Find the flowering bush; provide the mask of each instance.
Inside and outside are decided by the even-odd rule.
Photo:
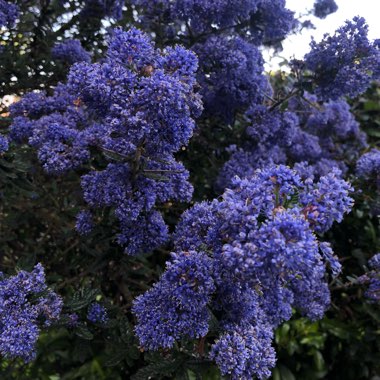
[[[313,40],[304,59],[287,62],[289,71],[268,75],[265,71],[264,49],[280,50],[284,38],[312,24],[311,20],[298,19],[283,0],[228,0],[18,1],[14,3],[0,0],[2,105],[0,123],[0,373],[3,379],[222,379],[317,379],[324,378],[369,379],[378,373],[380,341],[378,337],[379,304],[380,198],[379,108],[380,44],[368,38],[368,25],[358,16],[318,42]],[[323,19],[338,9],[335,1],[316,1],[308,15]],[[6,95],[14,100],[11,105],[5,103]]]

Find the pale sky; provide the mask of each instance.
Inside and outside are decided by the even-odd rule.
[[[328,16],[323,20],[311,16],[307,17],[317,26],[315,30],[304,30],[301,35],[293,35],[287,38],[283,45],[285,50],[279,54],[286,59],[294,58],[302,58],[304,54],[308,52],[309,48],[309,44],[312,36],[318,41],[322,39],[324,33],[332,33],[348,19],[352,20],[353,17],[358,15],[365,18],[369,26],[369,35],[370,39],[380,38],[380,0],[335,0],[339,8],[338,11]],[[307,10],[313,8],[314,0],[287,0],[287,7],[299,14],[305,14]],[[276,69],[281,59],[274,58],[267,68],[270,69]],[[269,55],[265,54],[266,61],[268,61]]]

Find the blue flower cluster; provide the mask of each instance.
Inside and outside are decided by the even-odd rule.
[[[257,12],[262,0],[239,0],[232,2],[228,0],[220,0],[216,1],[208,0],[177,0],[173,1],[169,0],[132,0],[135,5],[143,7],[143,11],[141,15],[144,22],[151,24],[160,20],[174,24],[188,22],[192,32],[196,34],[201,34],[213,28],[220,28],[231,27],[243,20],[249,19],[251,13]],[[172,28],[179,27],[175,24]]]
[[[206,335],[208,330],[209,315],[207,307],[211,300],[211,296],[215,290],[214,280],[212,274],[213,261],[204,252],[190,251],[182,251],[172,255],[172,261],[167,264],[167,269],[159,282],[149,291],[135,300],[133,310],[140,320],[135,332],[139,336],[142,347],[149,350],[155,350],[162,347],[171,348],[175,342],[183,337],[192,338],[199,338]]]
[[[60,61],[69,65],[71,65],[77,62],[91,62],[91,56],[82,46],[79,40],[68,40],[64,42],[55,45],[52,50],[52,55],[53,59]]]
[[[345,95],[354,96],[366,90],[373,79],[379,77],[380,55],[378,40],[372,43],[367,39],[368,27],[363,19],[356,17],[352,22],[348,22],[332,36],[325,36],[324,40],[318,44],[313,41],[311,45],[311,52],[305,56],[305,62],[294,62],[293,70],[297,79],[291,94],[283,101],[276,102],[271,96],[270,88],[266,83],[259,68],[251,82],[244,77],[244,70],[234,73],[234,80],[227,83],[232,90],[231,83],[238,83],[238,77],[257,91],[255,96],[248,96],[247,92],[237,92],[245,95],[246,101],[236,105],[229,97],[230,93],[225,90],[226,97],[230,104],[222,108],[221,104],[228,103],[219,103],[219,111],[227,112],[234,106],[232,114],[238,110],[246,109],[244,121],[248,125],[241,146],[230,146],[231,157],[221,170],[217,183],[219,190],[229,186],[234,176],[247,177],[252,175],[256,169],[272,164],[280,164],[295,165],[300,174],[304,178],[323,176],[333,170],[339,170],[344,177],[360,156],[363,149],[367,148],[366,136],[351,113],[349,104],[341,97]],[[205,96],[206,112],[212,107],[208,101],[211,95],[216,93],[215,81],[211,86],[211,73],[206,70],[205,76],[211,89]],[[305,82],[314,93],[308,93],[304,89]],[[232,99],[242,99],[236,95]]]
[[[0,0],[0,27],[4,26],[8,27],[12,27],[17,19],[18,18],[19,10],[16,4],[13,4],[4,0]]]
[[[297,21],[294,17],[294,12],[293,12],[286,8],[286,0],[262,0],[259,4],[257,11],[250,14],[250,23],[249,34],[253,37],[251,37],[256,44],[260,44],[271,45],[277,47],[279,42],[280,42],[292,31],[297,27]]]
[[[174,155],[181,147],[187,145],[195,127],[194,118],[199,116],[202,110],[200,96],[195,92],[197,61],[196,55],[180,46],[171,47],[161,51],[155,48],[149,37],[135,28],[125,32],[116,28],[110,41],[106,58],[100,63],[79,62],[72,66],[66,84],[57,86],[53,95],[49,96],[42,92],[26,94],[22,100],[10,108],[14,121],[10,129],[10,136],[16,141],[28,140],[29,144],[37,149],[39,159],[47,172],[55,175],[79,168],[85,169],[90,162],[96,166],[82,175],[82,186],[85,200],[90,208],[109,207],[113,209],[121,227],[118,241],[131,254],[150,251],[164,243],[168,237],[167,227],[160,212],[154,207],[172,200],[189,201],[192,195],[192,187],[188,181],[189,174],[182,164],[174,159]],[[90,231],[92,223],[91,215],[87,212],[79,214],[77,224],[79,232],[84,234]]]
[[[216,1],[208,0],[133,0],[134,4],[143,8],[141,15],[142,21],[154,29],[155,24],[164,22],[172,26],[166,30],[168,35],[181,32],[181,25],[187,24],[188,28],[185,33],[191,37],[197,36],[201,36],[211,31],[230,28],[231,33],[236,26],[241,26],[252,33],[252,38],[262,41],[267,41],[281,39],[291,30],[294,24],[293,12],[285,8],[285,0],[238,0],[234,1],[226,0],[220,0]]]
[[[313,14],[317,17],[323,19],[325,18],[329,15],[337,11],[338,7],[335,1],[333,0],[316,0],[314,4]]]
[[[313,40],[311,44],[311,51],[304,57],[305,67],[313,73],[313,80],[316,85],[315,92],[318,97],[323,100],[333,99],[334,100],[344,96],[354,97],[364,92],[369,86],[372,80],[379,78],[380,74],[380,57],[379,40],[372,43],[368,40],[368,27],[364,18],[356,17],[351,21],[346,21],[345,25],[338,29],[333,36],[326,35],[322,41],[318,43]]]
[[[218,187],[223,188],[230,185],[232,178],[236,175],[243,177],[252,175],[255,169],[260,168],[267,164],[296,164],[297,169],[303,178],[313,177],[317,178],[328,173],[333,169],[339,169],[343,175],[347,172],[349,164],[355,161],[360,155],[361,150],[367,146],[365,133],[360,130],[359,124],[351,113],[348,103],[343,100],[330,101],[320,104],[314,95],[305,94],[305,99],[294,98],[289,101],[287,110],[281,111],[262,105],[254,105],[245,113],[250,125],[246,129],[247,140],[242,148],[233,150],[230,160],[224,165],[218,180]]]
[[[134,4],[143,9],[140,15],[144,26],[149,30],[153,30],[166,41],[175,41],[179,39],[184,42],[196,52],[199,58],[200,68],[198,78],[205,106],[204,116],[216,116],[224,122],[233,123],[236,114],[246,109],[253,103],[260,103],[271,93],[271,89],[263,72],[263,59],[259,47],[263,44],[278,44],[296,25],[293,13],[285,7],[285,0],[240,0],[236,1],[224,0],[215,1],[193,0],[178,0],[174,1],[162,0],[149,1],[145,0],[133,0]]]
[[[155,350],[161,347],[170,348],[177,341],[184,337],[195,339],[207,336],[211,314],[218,320],[220,336],[212,345],[210,356],[218,365],[224,375],[230,375],[232,379],[268,378],[275,363],[275,354],[272,345],[273,331],[281,322],[290,318],[294,307],[313,320],[321,317],[331,301],[326,278],[326,266],[330,266],[333,276],[339,275],[340,265],[328,243],[319,242],[315,233],[327,231],[334,221],[341,221],[344,214],[350,211],[353,201],[350,195],[352,189],[349,184],[332,173],[315,182],[310,179],[303,181],[297,172],[285,166],[272,166],[256,172],[253,177],[244,179],[235,178],[231,189],[227,189],[220,200],[200,203],[184,213],[174,235],[174,245],[177,253],[173,253],[165,272],[153,288],[135,300],[133,309],[138,321],[136,331],[143,349]]]
[[[232,326],[223,333],[213,346],[210,357],[215,360],[223,374],[230,375],[232,379],[252,379],[253,374],[259,379],[263,379],[268,378],[271,374],[270,368],[274,367],[276,361],[274,351],[270,343],[273,336],[273,332],[269,327],[260,325],[260,327],[247,324],[248,325],[238,327]]]
[[[380,252],[371,258],[368,262],[368,272],[358,278],[358,283],[362,285],[365,284],[368,286],[365,292],[365,296],[372,302],[380,302]]]
[[[85,235],[90,234],[94,227],[94,222],[92,213],[87,210],[83,210],[78,213],[76,223],[76,229],[81,235]]]
[[[97,18],[95,19],[106,17],[110,17],[118,20],[122,18],[122,13],[125,0],[85,0],[84,6],[80,14],[82,19],[87,20],[93,18]]]
[[[262,102],[266,94],[271,94],[271,89],[267,79],[263,74],[263,69],[264,61],[258,47],[251,43],[240,37],[216,36],[211,36],[205,42],[194,45],[193,49],[198,55],[200,62],[200,71],[198,77],[199,84],[201,85],[205,109],[204,116],[217,116],[229,123],[232,123],[236,112],[240,110],[245,109],[250,105]]]
[[[4,153],[5,152],[9,149],[9,140],[6,136],[2,135],[0,135],[0,154]]]
[[[106,308],[100,304],[96,302],[91,304],[88,309],[87,318],[90,322],[96,323],[105,324],[107,323],[109,319],[108,317],[108,313]]]
[[[84,139],[84,131],[79,129],[81,125],[86,122],[86,113],[75,104],[76,97],[68,93],[68,88],[63,85],[58,85],[53,95],[49,96],[44,92],[34,92],[27,94],[17,103],[11,106],[11,114],[14,118],[12,125],[10,127],[10,138],[16,142],[22,142],[27,139],[29,144],[38,149],[38,156],[44,168],[48,173],[55,174],[61,174],[69,170],[76,169],[89,159],[89,151]]]
[[[361,156],[357,163],[356,172],[357,176],[364,179],[370,181],[380,190],[380,150],[375,148]]]
[[[37,264],[32,272],[21,271],[14,276],[6,277],[0,271],[0,353],[6,358],[21,358],[28,362],[35,357],[35,345],[41,330],[39,329],[49,327],[53,322],[58,320],[62,309],[62,300],[57,294],[47,288],[45,281],[44,269],[41,264]]]

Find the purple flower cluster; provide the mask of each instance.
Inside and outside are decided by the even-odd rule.
[[[95,323],[106,324],[108,321],[108,313],[106,308],[100,304],[96,302],[91,304],[88,309],[87,318],[90,322]]]
[[[368,26],[363,18],[356,17],[351,21],[346,21],[345,25],[338,29],[333,36],[325,35],[324,39],[318,43],[314,41],[311,42],[311,50],[305,57],[305,67],[313,73],[313,80],[316,85],[315,92],[318,97],[323,100],[333,99],[334,100],[344,96],[354,97],[364,92],[369,86],[372,80],[379,78],[380,72],[379,68],[380,64],[380,53],[378,41],[371,43],[368,39]]]
[[[85,235],[89,234],[92,230],[94,226],[93,216],[90,211],[86,210],[82,210],[82,211],[78,213],[76,223],[76,229],[81,235]]]
[[[50,326],[53,322],[58,320],[62,309],[62,300],[57,294],[47,288],[45,281],[44,269],[41,264],[37,264],[32,272],[20,271],[16,276],[6,277],[0,272],[0,353],[6,358],[21,358],[28,362],[35,357],[35,345],[42,328]]]
[[[231,326],[216,342],[213,346],[210,356],[218,365],[222,373],[226,375],[231,375],[231,379],[252,379],[252,373],[259,379],[265,379],[271,376],[270,368],[274,367],[276,361],[274,350],[270,343],[273,336],[273,332],[270,328],[266,328],[254,326],[248,324],[245,326]]]
[[[280,141],[283,146],[289,146],[292,144],[293,136],[296,135],[299,122],[297,115],[291,112],[286,112],[282,113],[275,110],[272,111],[268,108],[262,105],[255,105],[247,112],[247,116],[249,119],[251,124],[247,129],[247,135],[255,142],[263,146],[267,146],[268,148]]]
[[[14,118],[12,125],[10,127],[10,138],[16,142],[21,142],[28,139],[29,144],[38,150],[38,157],[47,172],[53,174],[61,174],[78,167],[88,160],[90,156],[87,145],[84,139],[84,131],[80,130],[79,126],[86,122],[86,117],[85,112],[75,105],[75,96],[68,93],[68,89],[63,85],[58,85],[53,96],[48,96],[43,92],[38,92],[26,94],[19,102],[11,106],[11,114]]]
[[[232,152],[230,160],[224,165],[218,180],[218,187],[223,188],[230,185],[232,179],[235,175],[245,177],[253,174],[254,170],[269,164],[276,164],[283,163],[295,165],[303,178],[324,176],[333,169],[339,169],[343,175],[348,171],[348,165],[355,161],[360,155],[361,150],[367,146],[365,133],[361,131],[358,123],[350,111],[349,104],[345,100],[330,101],[322,104],[318,103],[316,97],[306,93],[304,99],[296,98],[290,100],[286,111],[281,111],[261,105],[252,106],[246,114],[250,124],[246,130],[247,140],[243,147]]]
[[[9,140],[6,136],[2,135],[0,135],[0,154],[4,153],[5,152],[9,149]]]
[[[314,4],[313,14],[317,17],[323,19],[325,18],[329,15],[337,11],[338,7],[335,1],[333,0],[316,0]]]
[[[199,338],[207,334],[210,317],[207,308],[215,288],[213,276],[212,260],[204,252],[190,251],[183,251],[172,255],[172,261],[168,262],[166,271],[159,282],[154,285],[152,289],[136,299],[132,310],[139,317],[139,323],[136,328],[136,332],[139,337],[141,345],[148,350],[156,350],[161,347],[171,348],[175,342],[183,337],[192,338]]]
[[[0,0],[0,27],[4,26],[8,27],[12,27],[18,17],[19,10],[17,6],[17,5],[11,3],[4,0]]]
[[[239,20],[249,20],[251,12],[257,12],[261,0],[239,0],[235,1],[223,0],[214,1],[210,0],[133,0],[134,4],[143,8],[141,15],[143,21],[150,24],[161,20],[170,23],[177,23],[188,22],[190,29],[196,34],[202,33],[216,27],[222,28],[231,27],[239,22]]]
[[[289,33],[297,27],[297,22],[294,17],[294,12],[293,12],[286,8],[286,0],[262,0],[259,4],[257,11],[250,14],[250,27],[249,31],[255,44],[261,44],[277,46]]]
[[[380,302],[380,272],[378,271],[375,275],[374,273],[370,279],[370,280],[368,288],[365,293],[365,296],[372,301],[376,302]]]
[[[198,76],[205,107],[205,111],[204,115],[217,116],[228,122],[232,122],[237,111],[248,108],[250,104],[254,104],[262,102],[265,95],[271,93],[271,89],[267,79],[263,74],[263,66],[264,62],[260,51],[256,46],[240,37],[216,36],[212,36],[204,42],[196,44],[193,48],[200,60],[200,71]]]
[[[194,0],[178,0],[174,1],[162,0],[149,1],[143,0],[134,0],[135,4],[143,9],[140,15],[144,26],[149,30],[153,30],[160,36],[169,41],[181,39],[198,54],[200,67],[198,78],[205,106],[204,116],[214,116],[227,123],[233,123],[236,114],[247,109],[251,104],[261,103],[267,94],[271,94],[271,89],[263,72],[263,58],[258,46],[264,44],[277,44],[295,27],[294,14],[285,7],[285,0],[240,0],[236,1],[224,0],[214,1]]]
[[[371,258],[368,263],[369,267],[374,270],[380,271],[380,253],[378,253]]]
[[[91,56],[81,45],[80,40],[68,40],[64,42],[55,45],[52,50],[52,55],[53,59],[60,61],[69,65],[71,65],[77,62],[91,62]]]
[[[106,17],[110,17],[118,20],[122,18],[122,13],[125,0],[85,0],[85,4],[80,14],[82,19],[85,21],[89,19],[96,18],[96,19]]]
[[[305,205],[309,204],[304,211],[309,222],[317,232],[325,232],[329,229],[335,221],[341,222],[343,219],[343,215],[349,211],[353,205],[353,200],[347,195],[354,190],[349,183],[339,178],[340,172],[333,169],[329,174],[322,176],[316,186],[313,185],[311,180],[306,180],[305,183],[309,188],[308,193],[300,194],[300,202]],[[319,201],[314,202],[314,198]]]
[[[59,174],[79,168],[92,161],[101,166],[95,170],[90,170],[82,176],[82,186],[85,200],[90,208],[109,207],[113,209],[121,227],[118,241],[131,254],[150,251],[167,241],[168,231],[161,214],[155,210],[155,206],[172,200],[187,201],[191,199],[192,187],[188,181],[189,173],[173,156],[181,147],[187,145],[195,126],[194,118],[200,115],[202,108],[199,95],[195,93],[197,62],[195,54],[179,46],[171,47],[161,51],[155,48],[149,37],[135,28],[126,32],[116,29],[110,41],[106,58],[100,63],[79,62],[72,66],[66,84],[57,86],[52,97],[42,93],[30,93],[10,109],[15,120],[10,129],[10,136],[16,141],[28,140],[29,144],[37,149],[39,159],[48,173]],[[78,216],[77,227],[81,234],[89,233],[92,224],[91,215],[87,212]]]
[[[318,136],[320,146],[322,151],[323,157],[343,161],[347,158],[352,161],[358,157],[358,152],[366,146],[366,134],[360,130],[359,124],[355,119],[353,115],[350,111],[350,106],[346,101],[342,100],[324,102],[320,110],[311,112],[309,117],[305,124],[305,128],[308,133]]]
[[[372,80],[377,78],[379,74],[380,53],[377,40],[373,44],[367,39],[368,27],[363,19],[358,17],[337,30],[334,36],[325,36],[324,40],[318,44],[313,41],[311,45],[311,51],[299,65],[294,64],[295,72],[314,83],[313,95],[302,90],[302,95],[298,92],[285,103],[263,103],[269,92],[259,69],[249,88],[255,88],[256,96],[245,97],[246,101],[234,107],[234,112],[249,107],[245,114],[245,120],[248,124],[244,141],[240,147],[230,147],[231,157],[221,170],[217,183],[219,190],[229,186],[234,176],[249,177],[256,169],[272,164],[282,164],[295,165],[303,178],[317,178],[338,169],[343,177],[359,157],[363,149],[367,147],[366,134],[360,130],[359,124],[351,113],[349,104],[340,97],[344,95],[354,96],[366,90]],[[206,113],[211,107],[207,101],[210,95],[205,95]],[[233,103],[230,99],[228,106],[218,108],[226,112]],[[215,93],[215,83],[211,87],[210,94]],[[236,76],[232,83],[238,83]],[[305,68],[310,71],[305,76]],[[211,75],[205,77],[210,81]],[[243,75],[243,71],[235,74]]]
[[[361,156],[357,163],[356,173],[358,177],[371,181],[376,186],[374,187],[380,188],[380,150],[375,148]]]
[[[368,262],[369,269],[367,273],[358,278],[358,284],[364,284],[369,285],[364,295],[372,302],[380,302],[380,252],[371,258]]]
[[[232,189],[227,189],[220,200],[197,204],[183,215],[174,235],[174,243],[176,250],[163,275],[153,288],[135,300],[133,310],[138,320],[136,331],[142,347],[151,350],[172,347],[175,341],[185,337],[194,339],[206,336],[209,329],[210,309],[218,319],[220,336],[211,347],[210,357],[215,360],[224,375],[231,375],[231,379],[267,378],[276,361],[272,341],[274,328],[292,316],[292,307],[296,307],[311,319],[321,318],[331,299],[326,280],[326,265],[330,266],[334,277],[340,272],[340,265],[328,243],[319,242],[314,232],[328,230],[334,221],[341,221],[344,214],[350,211],[353,202],[350,196],[351,188],[347,183],[332,173],[315,183],[311,180],[303,181],[295,171],[285,166],[273,166],[256,172],[253,177],[245,179],[235,178]]]
[[[154,29],[155,24],[164,22],[172,25],[167,30],[167,34],[180,33],[181,29],[181,25],[187,24],[188,28],[185,33],[192,37],[202,35],[208,32],[220,29],[230,29],[231,33],[236,26],[241,26],[252,33],[251,37],[260,42],[281,39],[293,28],[294,24],[293,12],[289,11],[285,6],[285,0],[239,0],[235,1],[225,0],[212,1],[212,0],[133,0],[134,5],[144,8],[140,16],[143,22]]]

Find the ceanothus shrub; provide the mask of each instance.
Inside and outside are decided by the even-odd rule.
[[[362,93],[379,74],[379,41],[369,41],[366,22],[358,16],[318,43],[314,42],[304,59],[290,63],[290,74],[266,76],[262,50],[266,45],[278,50],[287,35],[304,27],[282,0],[92,0],[47,2],[19,1],[16,5],[0,0],[0,20],[3,42],[5,86],[22,99],[10,107],[11,126],[0,131],[0,177],[1,217],[9,221],[0,262],[11,268],[19,257],[39,261],[32,272],[8,270],[12,275],[0,274],[0,352],[5,365],[15,366],[14,379],[27,361],[26,376],[63,376],[93,376],[97,369],[104,378],[162,378],[189,377],[190,370],[200,379],[203,367],[234,379],[268,378],[285,349],[276,347],[279,328],[291,326],[294,314],[322,329],[329,323],[317,322],[329,309],[328,322],[340,317],[338,308],[328,308],[345,285],[339,275],[349,273],[334,253],[355,249],[355,255],[365,264],[357,239],[341,233],[347,226],[338,226],[358,198],[358,208],[348,218],[364,225],[363,233],[376,232],[365,208],[379,186],[379,152],[355,118],[350,99]],[[367,273],[347,286],[365,285],[366,308],[379,301],[379,255],[363,266]],[[337,9],[334,0],[316,0],[311,14],[323,18]],[[39,335],[42,347],[59,347],[46,360],[35,353]],[[46,286],[42,263],[52,278],[57,294]],[[304,366],[312,349],[301,354],[304,360],[293,359],[297,365]],[[61,329],[48,336],[46,328],[57,322]],[[359,292],[352,297],[338,297],[338,305],[348,299],[357,303]],[[13,65],[12,56],[19,48],[21,60]],[[337,357],[326,358],[326,374]],[[326,336],[326,329],[317,336],[321,346]],[[0,121],[8,125],[8,113]],[[347,179],[354,180],[355,191]]]

